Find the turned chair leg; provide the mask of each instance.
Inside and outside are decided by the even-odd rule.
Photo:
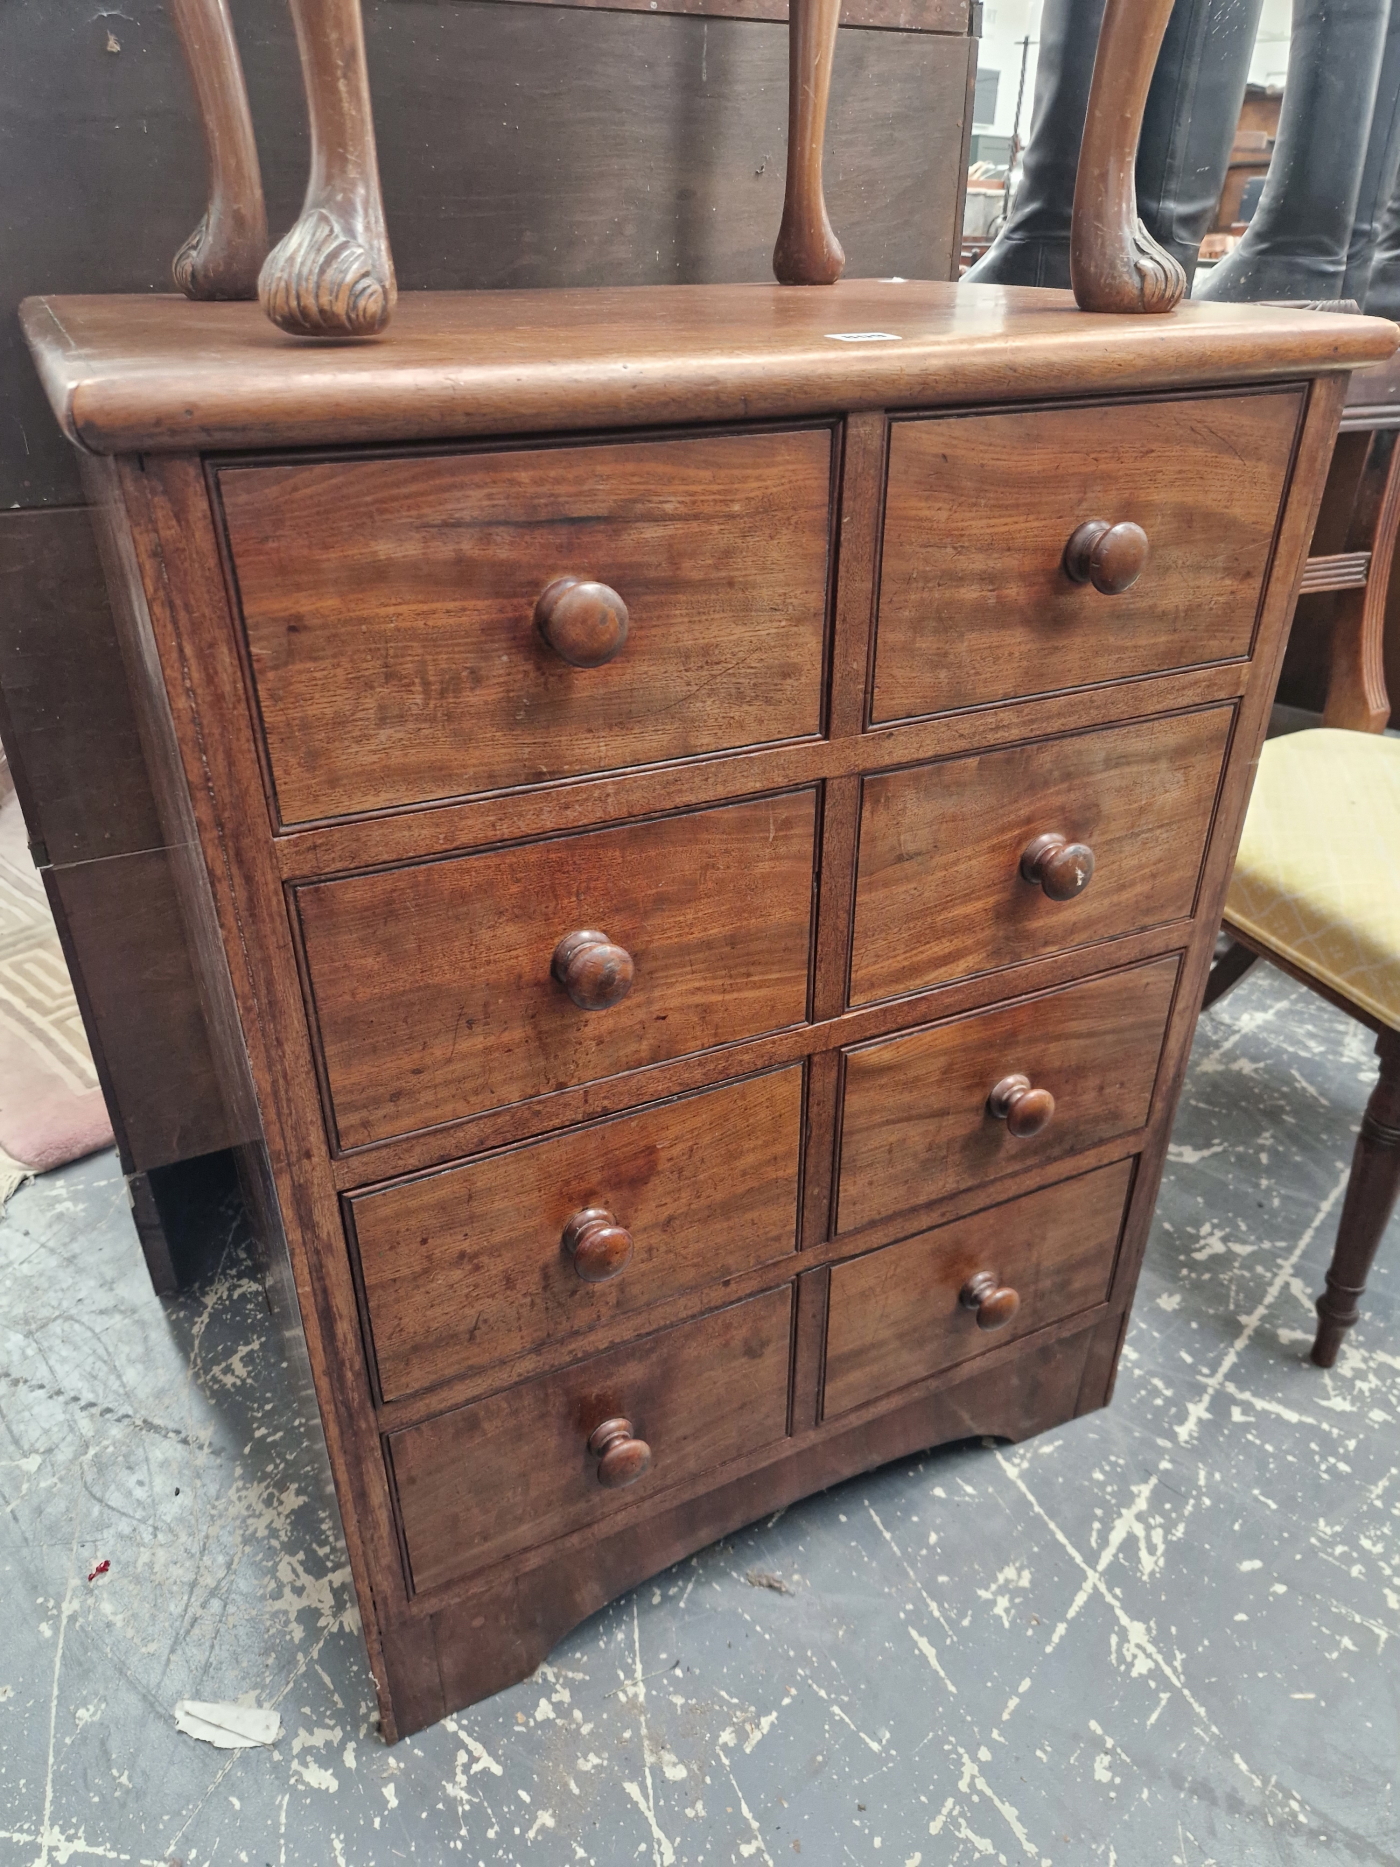
[[[312,142],[311,171],[301,216],[264,263],[258,289],[267,316],[282,329],[303,336],[373,336],[387,324],[396,299],[396,286],[381,197],[359,0],[291,0],[305,87]]]
[[[1317,1302],[1320,1323],[1312,1352],[1313,1363],[1326,1369],[1335,1363],[1344,1334],[1358,1321],[1359,1304],[1374,1257],[1400,1192],[1400,1031],[1382,1031],[1376,1048],[1381,1062],[1380,1076],[1361,1123],[1332,1262],[1326,1274],[1326,1290]]]
[[[785,197],[782,220],[773,256],[774,275],[781,284],[814,285],[835,283],[844,268],[845,255],[828,219],[822,180],[823,150],[840,5],[840,0],[791,0],[789,16],[789,124]]]
[[[258,273],[267,251],[267,227],[260,172],[246,88],[226,0],[170,0],[173,17],[195,91],[206,146],[209,173],[208,200],[204,217],[176,254],[172,267],[176,285],[192,299],[255,299]]]

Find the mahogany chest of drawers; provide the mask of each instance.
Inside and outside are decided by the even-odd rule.
[[[1204,976],[1349,368],[1389,354],[1392,326],[1301,311],[1185,305],[1169,319],[1091,318],[1056,293],[857,281],[812,294],[758,286],[405,298],[384,342],[302,347],[251,307],[113,298],[29,301],[26,328],[57,413],[83,454],[183,889],[234,1120],[267,1162],[269,1230],[284,1237],[389,1737],[526,1675],[559,1635],[619,1590],[768,1509],[893,1456],[973,1433],[1019,1438],[1104,1404],[1110,1393]]]

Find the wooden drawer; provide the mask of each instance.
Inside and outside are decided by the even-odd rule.
[[[1247,655],[1304,396],[1293,390],[1055,410],[899,420],[891,431],[872,717],[884,722]],[[1095,519],[1136,524],[1147,533],[1148,561],[1134,585],[1112,596],[1071,580],[1064,568],[1065,547],[1076,527]]]
[[[712,1472],[726,1461],[783,1439],[787,1432],[792,1286],[786,1286],[395,1434],[388,1441],[414,1589],[422,1592],[525,1549],[605,1519],[626,1502]],[[600,1461],[588,1444],[597,1427],[612,1419],[624,1420],[651,1451],[650,1468],[624,1491],[600,1483]]]
[[[382,1398],[391,1400],[544,1344],[562,1342],[669,1297],[709,1284],[795,1250],[803,1072],[800,1065],[559,1135],[349,1200]],[[569,1232],[570,1221],[585,1211],[599,1216]]]
[[[861,1004],[1190,915],[1234,715],[1233,706],[1222,707],[873,775],[863,782],[850,1003]],[[1069,899],[1054,899],[1021,873],[1022,852],[1045,832],[1091,848],[1096,863],[1086,888]]]
[[[834,1267],[831,1275],[823,1415],[827,1420],[1108,1299],[1134,1162],[1124,1161]],[[1006,1293],[1013,1290],[1019,1306],[1003,1321],[1012,1306]]]
[[[301,887],[296,895],[325,1074],[340,1145],[353,1147],[793,1024],[806,1018],[814,862],[815,795],[807,790],[677,816]],[[636,972],[629,993],[608,1009],[582,1010],[552,974],[552,961],[565,935],[593,929],[630,955]]]
[[[820,733],[833,437],[820,430],[222,470],[219,485],[279,819],[287,824],[541,782]],[[536,599],[565,574],[611,586],[630,612],[626,642],[605,666],[573,666],[544,641],[535,624]]]
[[[842,1234],[1009,1173],[1077,1151],[1139,1128],[1147,1120],[1178,969],[1176,955],[1015,1003],[853,1048],[845,1056],[837,1230]],[[989,1095],[1002,1080],[1019,1075],[1054,1096],[1054,1113],[1039,1133],[1016,1135],[1017,1119],[998,1119],[989,1109]]]

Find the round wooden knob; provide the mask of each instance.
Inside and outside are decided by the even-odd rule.
[[[987,1331],[997,1330],[1009,1324],[1019,1311],[1020,1299],[1016,1289],[1001,1284],[994,1272],[982,1271],[974,1275],[962,1288],[959,1299],[962,1306],[975,1312],[977,1328]]]
[[[633,1254],[633,1241],[630,1233],[618,1223],[614,1215],[605,1208],[587,1208],[577,1212],[566,1222],[561,1239],[562,1249],[569,1258],[579,1279],[587,1283],[601,1283],[617,1277],[625,1269]]]
[[[625,949],[609,941],[606,935],[596,930],[581,930],[566,935],[558,944],[553,954],[551,971],[576,1005],[585,1010],[601,1010],[617,1005],[627,996],[634,979],[633,959]]]
[[[599,1460],[598,1477],[601,1484],[609,1488],[621,1488],[636,1482],[649,1470],[651,1463],[651,1449],[647,1443],[634,1435],[632,1423],[624,1418],[615,1418],[604,1422],[592,1431],[588,1441],[588,1450]]]
[[[565,661],[578,668],[593,668],[606,664],[619,653],[628,638],[629,620],[628,608],[619,594],[605,584],[564,575],[551,582],[536,600],[534,622],[544,640]]]
[[[1100,518],[1082,523],[1072,534],[1066,546],[1063,562],[1066,573],[1075,583],[1090,583],[1102,594],[1119,594],[1131,587],[1139,578],[1147,563],[1149,548],[1147,535],[1141,527],[1131,522],[1112,524]]]
[[[1006,1121],[1009,1134],[1016,1138],[1033,1138],[1047,1127],[1055,1111],[1055,1098],[1047,1089],[1033,1087],[1027,1075],[1016,1073],[1001,1079],[992,1090],[988,1100],[988,1110],[996,1118]]]
[[[1095,858],[1092,849],[1085,844],[1068,842],[1058,831],[1038,835],[1023,850],[1020,860],[1020,874],[1027,882],[1040,886],[1047,898],[1061,902],[1073,899],[1087,887],[1094,874]]]

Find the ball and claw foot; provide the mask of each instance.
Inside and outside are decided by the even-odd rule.
[[[260,274],[258,289],[265,312],[274,324],[293,335],[313,337],[341,336],[370,337],[385,329],[397,298],[392,262],[378,258],[357,240],[345,233],[326,209],[319,208],[305,214],[269,254]]]
[[[242,250],[227,238],[213,234],[208,211],[178,250],[172,262],[172,276],[179,291],[188,299],[206,301],[246,301],[256,297],[259,263],[266,244],[265,235],[251,237]]]

